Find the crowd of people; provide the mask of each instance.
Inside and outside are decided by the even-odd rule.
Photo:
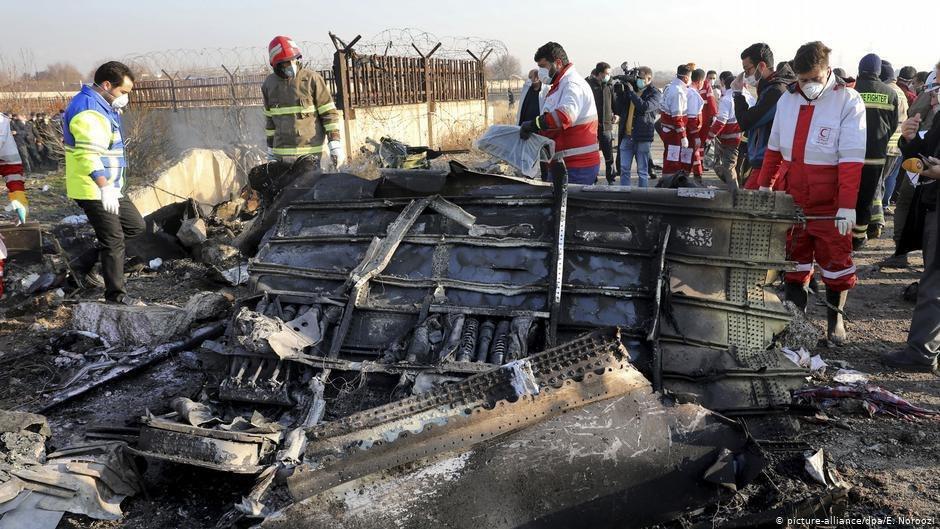
[[[807,218],[788,232],[787,257],[797,265],[785,274],[785,297],[804,312],[817,267],[826,290],[827,324],[826,340],[838,346],[847,340],[843,316],[848,292],[857,282],[853,253],[881,234],[886,213],[894,203],[896,253],[885,265],[905,265],[908,252],[923,249],[925,266],[906,348],[883,355],[884,364],[903,369],[936,372],[940,340],[940,271],[936,251],[940,230],[935,183],[940,177],[940,120],[934,120],[938,106],[940,62],[930,72],[908,66],[898,69],[872,52],[860,60],[855,78],[830,63],[831,49],[818,40],[802,45],[791,60],[776,63],[770,46],[758,42],[741,51],[741,73],[706,71],[689,62],[678,66],[674,77],[662,90],[652,84],[653,70],[646,66],[630,69],[622,63],[622,74],[612,78],[610,64],[599,61],[586,79],[579,76],[561,44],[549,41],[535,52],[536,69],[532,70],[520,96],[519,123],[521,138],[537,133],[555,140],[555,153],[543,178],[554,179],[566,174],[570,183],[593,185],[597,182],[603,155],[605,176],[611,185],[619,172],[621,186],[631,186],[634,159],[640,188],[649,186],[652,141],[657,134],[663,143],[662,177],[686,177],[691,185],[700,185],[708,164],[729,190],[743,189],[788,192]]]
[[[53,146],[61,142],[62,133],[60,113],[51,118],[46,112],[23,114],[25,113],[8,113],[10,117],[10,133],[15,143],[26,173],[35,173],[44,172],[56,169],[62,157],[56,152]]]

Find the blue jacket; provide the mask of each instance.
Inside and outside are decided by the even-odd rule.
[[[652,142],[655,134],[655,123],[659,116],[659,110],[663,95],[659,89],[649,84],[639,95],[634,91],[624,89],[618,98],[616,108],[617,113],[620,118],[619,131],[619,138],[625,137],[626,122],[631,106],[634,107],[633,122],[631,136],[635,142]]]
[[[63,140],[65,152],[65,166],[67,195],[71,198],[81,200],[94,200],[100,198],[100,191],[94,179],[103,175],[112,186],[122,189],[124,184],[125,159],[120,116],[91,86],[86,85],[73,97],[64,114],[63,127]]]

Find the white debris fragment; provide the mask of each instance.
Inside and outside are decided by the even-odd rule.
[[[511,373],[511,377],[510,384],[517,396],[530,395],[537,395],[540,390],[538,383],[534,375],[530,362],[526,360],[517,360],[505,364],[501,369],[508,369]]]
[[[802,347],[797,351],[787,348],[782,349],[783,354],[796,365],[802,367],[807,368],[814,373],[820,374],[824,372],[827,365],[820,355],[812,355]]]
[[[804,455],[805,459],[805,469],[813,479],[824,485],[828,485],[825,476],[825,458],[824,451],[821,449],[814,453],[808,452]]]
[[[869,382],[869,378],[868,374],[858,371],[850,369],[839,369],[833,377],[833,380],[841,384],[847,384],[851,385],[858,384],[866,384]]]
[[[159,269],[162,266],[163,262],[162,258],[157,257],[149,261],[148,265],[150,269],[155,270]]]
[[[248,263],[244,263],[237,266],[221,272],[221,275],[233,286],[240,286],[248,281]]]

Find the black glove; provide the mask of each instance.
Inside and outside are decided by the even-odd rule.
[[[535,121],[531,120],[522,123],[520,127],[520,137],[524,140],[528,139],[531,135],[539,130]]]

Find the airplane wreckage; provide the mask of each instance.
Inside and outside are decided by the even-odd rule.
[[[726,498],[755,479],[765,467],[761,438],[779,439],[793,390],[802,386],[808,373],[771,346],[792,318],[768,282],[768,271],[790,268],[785,256],[786,231],[802,217],[786,194],[701,188],[647,189],[568,185],[477,172],[453,161],[448,169],[386,169],[376,181],[342,173],[300,172],[267,207],[270,225],[248,267],[252,295],[237,301],[224,335],[201,344],[212,383],[198,400],[176,397],[170,415],[147,414],[129,452],[146,458],[256,476],[255,485],[232,513],[265,528],[429,528],[643,527],[669,521]]]

